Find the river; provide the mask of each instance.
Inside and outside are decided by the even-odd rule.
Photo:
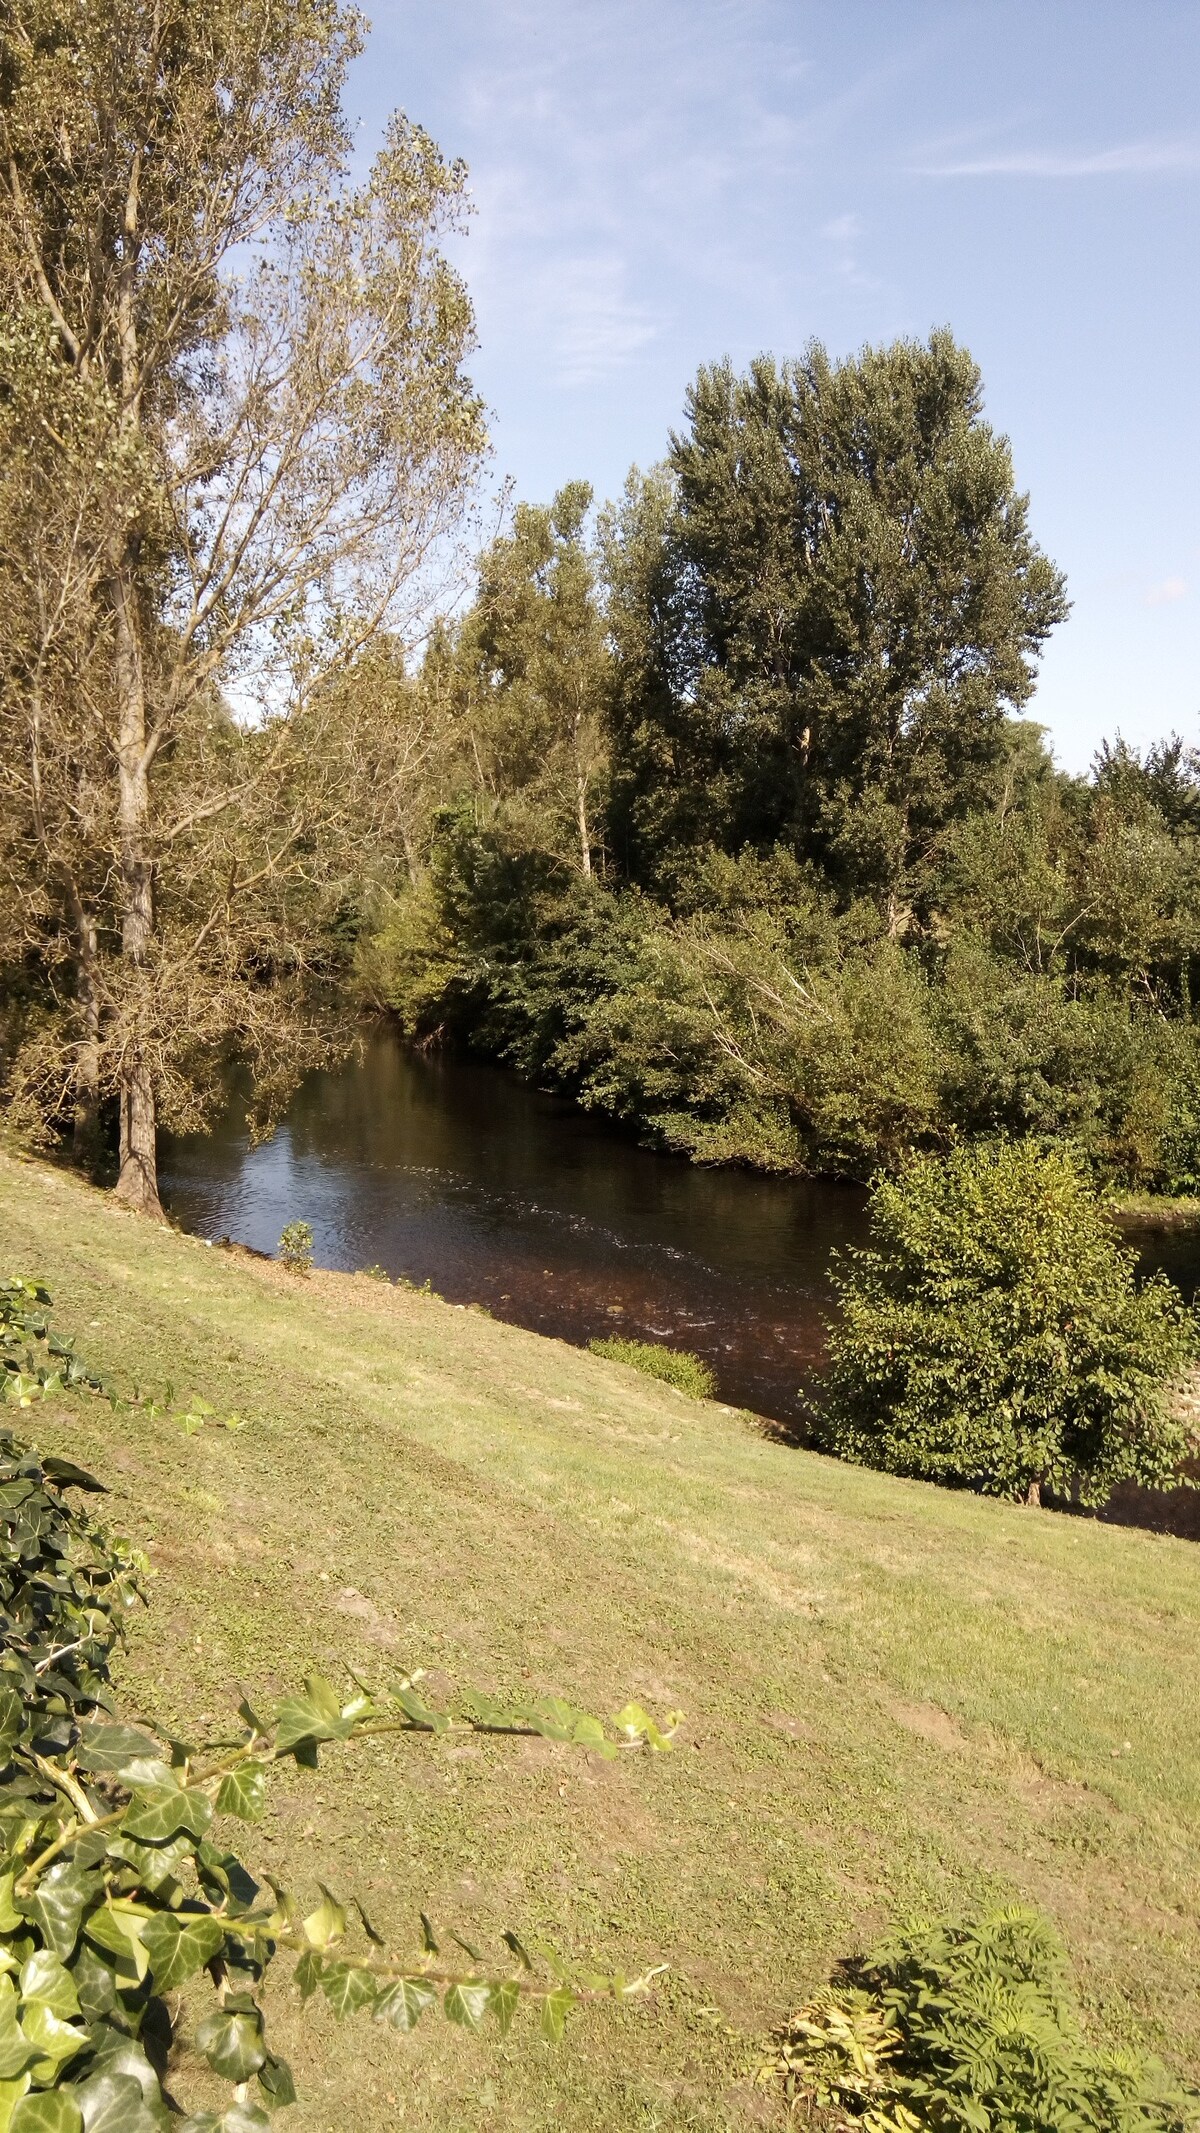
[[[305,1080],[272,1141],[251,1149],[243,1104],[234,1097],[212,1134],[165,1141],[160,1184],[168,1210],[190,1231],[273,1252],[286,1222],[311,1222],[318,1264],[348,1271],[377,1266],[457,1302],[482,1302],[498,1318],[578,1343],[608,1333],[665,1341],[701,1355],[715,1370],[720,1398],[788,1425],[799,1417],[801,1380],[820,1363],[831,1251],[864,1238],[865,1204],[861,1189],[822,1180],[773,1179],[746,1171],[706,1169],[646,1150],[610,1125],[485,1063],[443,1054],[422,1055],[383,1029],[371,1035],[361,1058]],[[1146,1266],[1163,1266],[1190,1297],[1200,1285],[1200,1228],[1131,1231]]]

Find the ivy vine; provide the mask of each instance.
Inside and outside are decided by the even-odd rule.
[[[145,1556],[105,1530],[85,1504],[104,1484],[70,1461],[41,1456],[0,1428],[0,2133],[251,2133],[296,2095],[291,2070],[268,2043],[260,1992],[270,1963],[290,1954],[302,1999],[319,1993],[339,2017],[362,2011],[407,2033],[430,2008],[470,2030],[492,2021],[504,2034],[524,2005],[537,2011],[542,2036],[557,2041],[571,2006],[586,1996],[626,1999],[645,1990],[655,1973],[635,1978],[582,1971],[506,1932],[504,1959],[492,1964],[456,1933],[448,1950],[423,1914],[417,1952],[393,1954],[359,1903],[323,1890],[311,1912],[268,1875],[257,1880],[220,1833],[231,1820],[253,1825],[263,1815],[272,1771],[285,1760],[314,1771],[323,1749],[389,1734],[435,1740],[453,1729],[566,1742],[603,1756],[669,1750],[679,1713],[660,1726],[635,1703],[606,1724],[557,1697],[511,1702],[471,1690],[445,1706],[431,1702],[417,1674],[378,1694],[359,1685],[345,1702],[320,1675],[267,1711],[240,1704],[236,1726],[220,1740],[193,1744],[120,1716],[109,1668],[132,1609],[144,1603]],[[38,1283],[0,1281],[0,1396],[21,1409],[64,1389],[108,1390],[49,1325],[49,1295]],[[194,2030],[195,2047],[232,2093],[224,2108],[189,2112],[167,2084],[177,2016],[168,1997],[205,1978],[213,1997]]]

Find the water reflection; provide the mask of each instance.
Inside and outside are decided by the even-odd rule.
[[[482,1300],[500,1318],[577,1342],[613,1329],[686,1346],[712,1362],[723,1398],[785,1420],[796,1412],[799,1378],[819,1358],[830,1248],[863,1234],[863,1194],[821,1181],[775,1180],[656,1156],[557,1098],[529,1089],[490,1065],[443,1056],[421,1057],[382,1031],[372,1037],[361,1062],[308,1078],[271,1143],[250,1149],[242,1103],[233,1102],[214,1135],[169,1141],[164,1152],[162,1192],[170,1211],[191,1230],[272,1251],[287,1220],[311,1221],[318,1263],[347,1270],[379,1264],[457,1301]]]

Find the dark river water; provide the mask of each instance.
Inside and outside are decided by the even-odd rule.
[[[301,1217],[313,1225],[317,1263],[347,1271],[375,1266],[431,1287],[450,1301],[483,1302],[499,1318],[576,1342],[613,1332],[666,1341],[704,1356],[716,1371],[721,1398],[785,1420],[795,1413],[800,1376],[819,1358],[830,1248],[864,1235],[863,1196],[856,1188],[704,1168],[650,1152],[562,1099],[533,1090],[492,1065],[442,1055],[424,1056],[383,1032],[371,1038],[362,1061],[306,1080],[272,1142],[251,1150],[242,1105],[233,1102],[214,1134],[167,1142],[160,1183],[167,1208],[188,1230],[274,1252],[284,1223]]]
[[[610,1126],[481,1062],[413,1052],[383,1031],[372,1036],[361,1059],[306,1080],[272,1142],[251,1150],[242,1103],[234,1100],[213,1134],[166,1142],[161,1179],[164,1202],[188,1230],[274,1253],[284,1224],[302,1218],[313,1225],[317,1263],[344,1271],[379,1266],[457,1302],[482,1302],[499,1318],[579,1343],[613,1331],[698,1352],[714,1367],[720,1398],[787,1424],[797,1419],[801,1380],[821,1361],[830,1251],[865,1234],[864,1196],[856,1187],[702,1168],[644,1150]],[[1130,1231],[1146,1265],[1164,1267],[1190,1297],[1200,1286],[1200,1228]],[[1183,1523],[1200,1533],[1200,1497],[1187,1498]]]

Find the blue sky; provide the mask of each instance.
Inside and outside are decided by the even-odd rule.
[[[948,323],[982,363],[990,420],[1010,436],[1038,538],[1067,574],[1075,610],[1050,644],[1035,705],[1065,766],[1083,769],[1103,734],[1145,740],[1174,729],[1200,744],[1200,0],[674,0],[375,0],[371,40],[350,86],[364,147],[375,145],[389,109],[401,106],[470,166],[474,218],[460,255],[477,308],[480,344],[473,371],[491,410],[496,469],[536,502],[576,475],[613,495],[631,463],[659,458],[699,362],[797,352],[815,335],[835,352]]]

